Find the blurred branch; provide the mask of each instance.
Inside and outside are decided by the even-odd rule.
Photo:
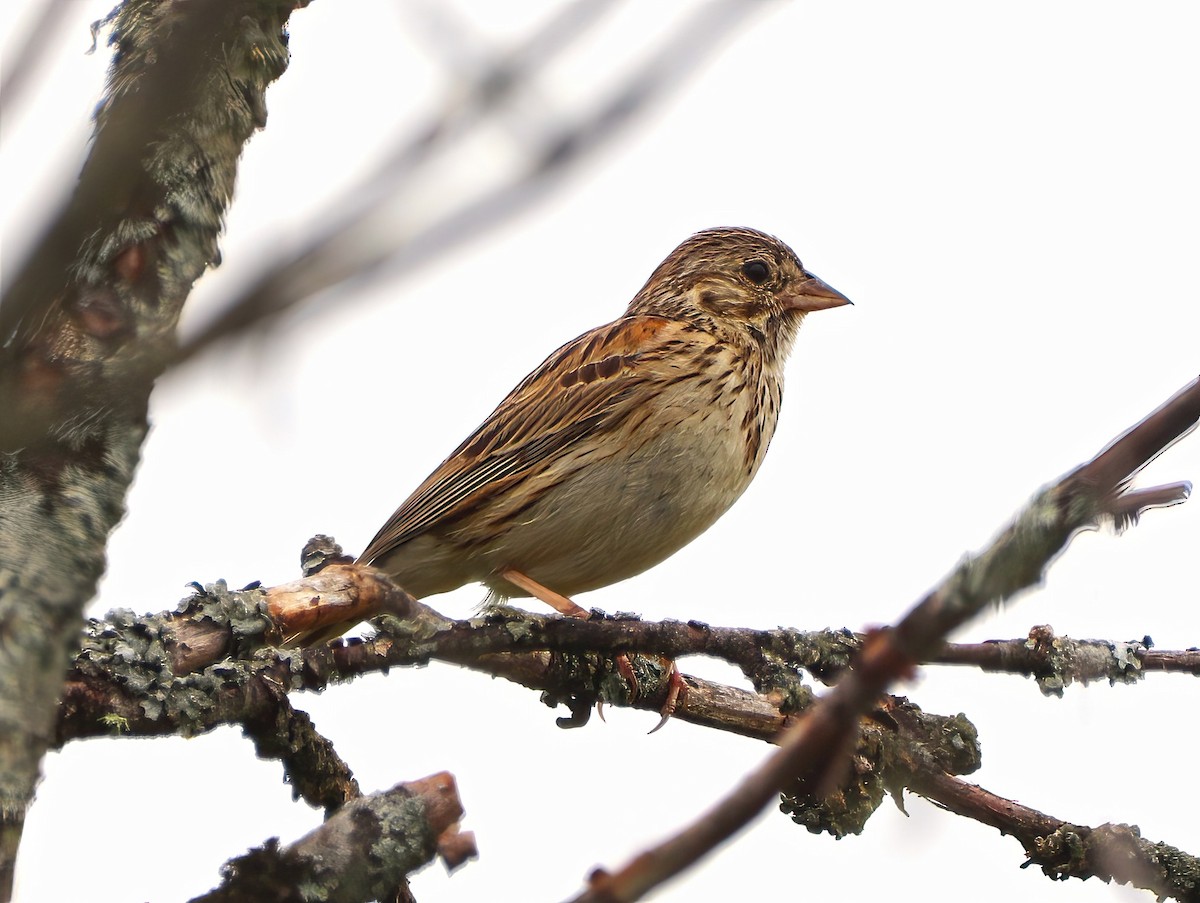
[[[330,903],[365,903],[372,900],[395,899],[396,887],[405,885],[406,876],[440,856],[451,871],[477,854],[471,833],[459,833],[457,823],[464,811],[453,777],[444,772],[352,801],[311,833],[284,848],[275,840],[224,865],[222,884],[211,892],[195,898],[193,903],[230,903],[253,900],[321,900]]]
[[[306,298],[340,282],[359,276],[361,250],[377,244],[375,217],[414,187],[433,161],[455,141],[467,135],[517,91],[524,89],[533,76],[586,32],[595,19],[612,5],[611,0],[576,0],[552,15],[546,24],[508,52],[498,56],[455,92],[429,120],[403,139],[329,209],[314,219],[323,225],[288,256],[275,261],[240,295],[226,304],[221,314],[182,346],[175,363],[182,363],[209,347],[260,324]]]
[[[20,40],[12,41],[15,46],[12,52],[5,52],[3,65],[0,71],[0,119],[12,115],[14,105],[18,103],[38,62],[50,45],[51,38],[70,5],[64,0],[43,0],[39,7],[36,17]]]
[[[1158,504],[1180,502],[1187,493],[1129,489],[1128,479],[1200,421],[1200,380],[1195,380],[1086,463],[1043,490],[983,552],[967,558],[893,627],[870,634],[850,670],[783,735],[779,750],[690,826],[640,854],[617,871],[595,870],[578,901],[635,901],[701,859],[760,814],[786,786],[797,781],[817,792],[834,784],[835,773],[855,735],[860,717],[871,709],[884,689],[938,652],[946,634],[987,608],[1041,582],[1047,569],[1076,533],[1111,518],[1124,523],[1136,518],[1147,498]]]
[[[224,42],[250,44],[271,34],[295,5],[243,2],[233,9],[202,2],[152,13],[137,2],[128,2],[111,16],[117,49],[106,98],[98,112],[95,140],[73,194],[21,266],[0,299],[0,347],[9,344],[20,323],[33,330],[68,287],[74,274],[108,263],[120,248],[94,246],[95,241],[114,235],[125,220],[133,216],[144,220],[153,216],[155,202],[164,200],[163,174],[146,157],[156,144],[164,141],[170,120],[187,119],[184,129],[194,129],[215,83],[199,73],[211,72]],[[215,184],[193,187],[195,209],[175,210],[186,220],[190,215],[211,215],[210,208],[224,209],[234,174],[218,169],[210,173]],[[261,96],[255,105],[251,94],[237,95],[235,107],[247,108],[243,134],[209,134],[210,143],[232,143],[238,150],[253,128],[261,127],[265,109]],[[261,46],[258,62],[270,81],[281,75],[287,57]],[[263,35],[247,34],[240,17],[256,11],[266,16]],[[202,263],[207,266],[215,252],[215,237],[209,255]],[[120,245],[131,243],[132,235],[125,235]],[[172,206],[181,205],[182,198],[176,197]],[[219,189],[210,195],[205,188]]]
[[[556,185],[558,179],[609,144],[656,101],[679,86],[750,13],[764,8],[763,0],[713,0],[692,10],[681,26],[584,117],[574,123],[548,122],[543,131],[552,137],[527,150],[529,166],[451,211],[423,222],[378,222],[417,175],[431,150],[470,125],[524,85],[531,69],[520,60],[520,52],[534,50],[546,60],[577,35],[589,4],[583,0],[563,12],[516,53],[502,58],[466,89],[464,103],[438,115],[410,141],[400,146],[364,185],[352,207],[320,217],[331,224],[288,257],[275,263],[180,348],[177,364],[224,340],[241,333],[336,285],[361,284],[386,272],[390,277],[417,269],[521,213]]]

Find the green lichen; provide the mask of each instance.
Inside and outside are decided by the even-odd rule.
[[[118,735],[129,732],[130,728],[128,719],[118,714],[110,714],[104,716],[100,719],[102,724],[111,729],[115,735]]]

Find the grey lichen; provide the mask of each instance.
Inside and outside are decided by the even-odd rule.
[[[1132,684],[1144,679],[1145,673],[1142,667],[1142,659],[1148,647],[1139,641],[1112,642],[1093,640],[1076,640],[1051,634],[1049,628],[1035,629],[1025,643],[1026,648],[1037,653],[1041,658],[1041,667],[1034,677],[1043,695],[1063,697],[1065,688],[1076,682],[1086,685],[1094,680],[1105,679],[1112,685],[1119,683]]]
[[[818,795],[808,785],[799,784],[781,794],[780,809],[811,833],[827,833],[839,839],[851,834],[860,834],[885,797],[887,786],[883,767],[883,744],[878,734],[870,733],[861,737],[851,761],[850,773],[839,780],[835,787]]]
[[[261,589],[231,592],[223,581],[216,581],[182,600],[174,612],[163,615],[138,616],[124,608],[110,612],[103,621],[92,619],[86,625],[84,641],[75,666],[78,675],[95,677],[118,687],[139,705],[145,718],[152,722],[161,721],[161,732],[175,731],[188,736],[211,729],[217,693],[224,686],[244,686],[254,673],[252,650],[260,648],[270,623]],[[229,631],[230,649],[249,658],[248,662],[225,660],[197,673],[177,675],[173,672],[170,644],[183,620],[207,622]],[[294,674],[300,669],[294,660],[290,666]]]
[[[1145,674],[1142,668],[1142,658],[1148,648],[1140,641],[1126,641],[1112,644],[1113,669],[1110,673],[1110,685],[1119,682],[1132,684],[1144,678]]]
[[[275,627],[269,615],[265,592],[257,586],[237,591],[230,591],[224,579],[201,587],[193,596],[184,598],[176,608],[176,616],[208,621],[215,625],[229,628],[231,638],[230,655],[234,658],[245,658],[264,645],[264,638]]]
[[[982,761],[977,729],[963,713],[950,717],[926,713],[908,701],[898,697],[891,701],[888,710],[896,722],[893,726],[876,725],[862,729],[852,757],[850,773],[842,776],[834,788],[816,796],[807,785],[799,784],[781,794],[780,809],[811,833],[828,833],[837,838],[862,832],[868,820],[889,792],[903,810],[902,795],[913,774],[930,767],[953,774],[968,774],[978,769]]]
[[[829,628],[819,631],[803,632],[781,626],[775,634],[780,637],[779,648],[773,651],[786,662],[802,667],[819,679],[825,681],[849,667],[861,646],[861,639],[850,630]]]
[[[378,836],[370,847],[370,858],[381,863],[402,863],[403,874],[416,865],[424,862],[431,858],[437,847],[437,839],[429,829],[426,805],[420,797],[401,798],[397,796],[388,796],[385,801],[377,803],[370,809],[377,822]],[[383,886],[376,889],[382,893],[395,884],[399,874],[391,874],[380,882]]]
[[[1055,831],[1036,839],[1032,853],[1032,859],[1041,865],[1043,873],[1049,877],[1065,880],[1074,875],[1086,875],[1087,852],[1084,838],[1089,829],[1069,824],[1063,824]]]

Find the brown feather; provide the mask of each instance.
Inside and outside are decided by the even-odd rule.
[[[611,428],[618,420],[628,415],[654,386],[680,377],[656,364],[663,355],[645,350],[654,347],[661,333],[681,328],[679,324],[661,317],[628,316],[584,334],[555,351],[520,383],[449,457],[412,494],[391,516],[361,555],[360,561],[371,561],[437,524],[448,524],[474,508],[474,498],[481,492],[494,492],[497,480],[515,480],[571,443],[591,433]]]

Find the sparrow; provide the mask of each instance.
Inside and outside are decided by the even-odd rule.
[[[655,270],[619,319],[586,332],[559,348],[513,389],[484,421],[393,513],[358,559],[380,568],[418,599],[479,581],[496,601],[531,595],[562,611],[562,599],[624,580],[655,566],[705,531],[743,494],[760,467],[776,427],[782,397],[784,364],[805,314],[850,303],[846,297],[806,270],[790,247],[764,233],[743,227],[704,230],[683,242]]]
[[[477,582],[489,588],[489,603],[532,595],[568,616],[588,616],[570,597],[630,578],[661,562],[705,531],[743,494],[762,464],[780,415],[785,360],[806,314],[851,303],[848,298],[806,270],[794,251],[774,237],[750,228],[713,228],[692,235],[664,259],[618,319],[588,331],[560,347],[528,375],[392,514],[357,560],[380,568],[418,599]]]

